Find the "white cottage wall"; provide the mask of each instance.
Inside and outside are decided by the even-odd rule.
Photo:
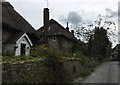
[[[17,40],[16,47],[15,56],[17,56],[21,55],[21,44],[25,44],[26,45],[25,50],[25,55],[28,55],[26,56],[30,55],[30,45],[26,38],[24,37],[22,38],[18,41]]]

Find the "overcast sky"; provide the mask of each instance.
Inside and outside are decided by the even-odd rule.
[[[67,22],[71,23],[69,25],[71,28],[80,24],[81,23],[91,24],[98,16],[100,13],[103,16],[107,17],[107,19],[113,21],[117,24],[117,20],[118,6],[118,0],[48,0],[48,7],[50,11],[50,19],[52,19],[52,18],[59,22],[59,23],[65,27],[66,27],[66,22]],[[36,29],[41,28],[39,27],[43,26],[43,8],[45,8],[47,7],[47,3],[46,0],[5,0],[8,1],[14,6],[15,10],[16,10]]]
[[[49,0],[48,6],[50,10],[50,18],[52,18],[56,20],[64,26],[67,21],[73,24],[74,25],[81,23],[79,22],[91,23],[99,14],[104,15],[111,15],[113,11],[114,12],[117,12],[118,8],[118,0]],[[43,22],[43,8],[47,7],[46,0],[6,0],[8,1],[12,4],[17,11],[31,24],[35,29],[37,29],[42,26]]]

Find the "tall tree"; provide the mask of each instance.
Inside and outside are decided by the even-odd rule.
[[[111,44],[110,46],[111,43],[108,38],[107,34],[107,30],[106,30],[102,27],[98,28],[100,27],[95,27],[94,35],[90,37],[92,38],[89,39],[89,47],[90,53],[89,51],[91,57],[92,56],[96,56],[100,58],[101,59],[107,57],[108,57],[108,56],[110,52],[109,50],[111,50]]]
[[[116,29],[116,24],[112,21],[107,20],[104,16],[99,15],[98,17],[99,18],[95,20],[93,24],[87,25],[86,26],[84,22],[80,27],[76,27],[75,30],[75,34],[77,38],[84,42],[88,43],[88,54],[92,56],[103,56],[100,58],[104,57],[108,57],[110,56],[111,48],[112,43],[110,42],[117,42],[115,41],[116,37],[115,39],[116,35],[117,37],[116,32],[117,34]]]

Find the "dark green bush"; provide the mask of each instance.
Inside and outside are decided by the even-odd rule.
[[[93,70],[93,69],[87,67],[85,68],[84,69],[82,73],[81,72],[81,77],[85,77],[91,74]]]
[[[62,53],[56,50],[50,49],[43,46],[39,46],[41,45],[37,46],[31,51],[32,55],[32,56],[37,57],[42,57],[44,59],[43,62],[44,60],[43,65],[43,71],[44,69],[47,73],[47,75],[45,75],[45,79],[43,79],[44,82],[51,83],[60,83],[67,82],[70,78],[68,73],[66,73],[66,69],[65,71],[62,58],[63,54]]]
[[[34,48],[32,48],[31,52],[31,56],[36,57],[43,57],[44,58],[50,55],[59,56],[63,56],[63,53],[57,50],[51,49],[41,45],[39,45],[35,46]]]

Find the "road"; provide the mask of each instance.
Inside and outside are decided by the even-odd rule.
[[[104,63],[97,67],[95,71],[89,76],[82,81],[81,83],[120,83],[120,63],[116,61],[112,61]]]

